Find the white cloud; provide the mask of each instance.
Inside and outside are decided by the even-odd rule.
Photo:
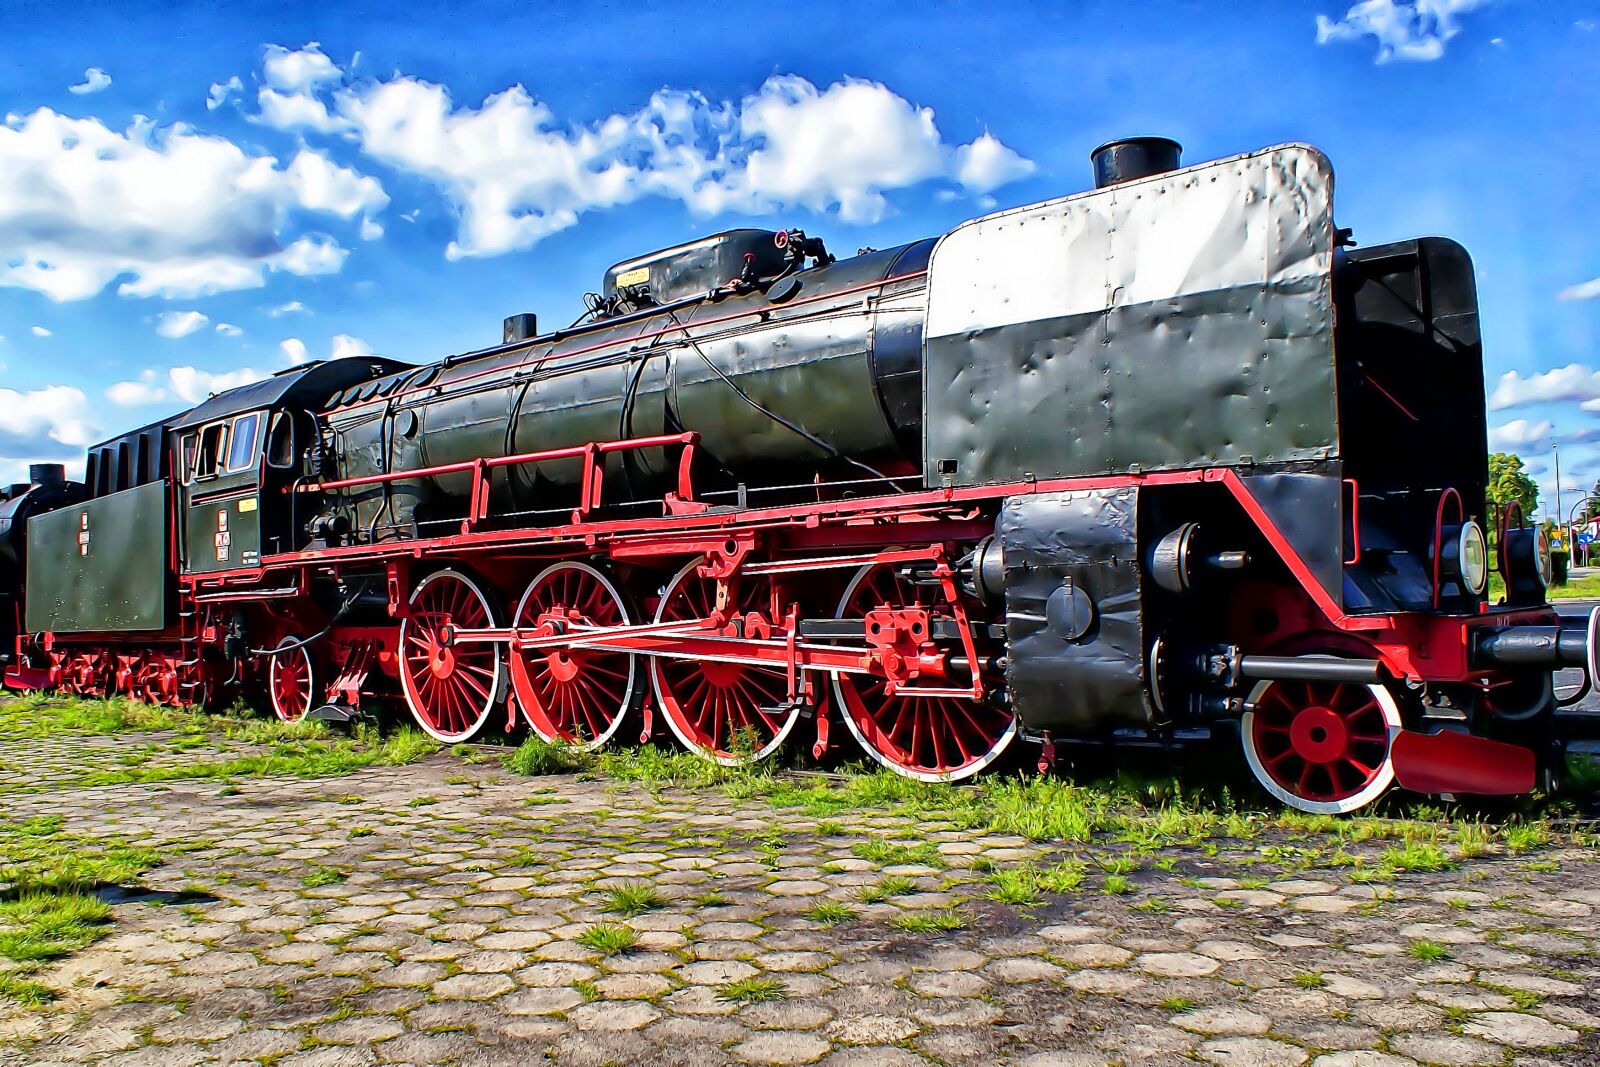
[[[109,129],[97,119],[73,119],[42,107],[26,117],[10,115],[0,127],[0,285],[32,289],[59,301],[87,298],[123,277],[117,292],[131,296],[183,297],[261,286],[267,273],[321,274],[339,269],[346,253],[330,235],[316,233],[293,236],[306,212],[347,218],[380,208],[387,199],[376,182],[304,150],[284,169],[273,156],[252,155],[226,139],[204,135],[181,123],[159,128],[142,117],[122,133]]]
[[[1584,410],[1600,411],[1600,372],[1578,363],[1572,363],[1562,367],[1525,376],[1513,370],[1502,375],[1489,397],[1488,408],[1493,411],[1540,403],[1577,401]]]
[[[138,379],[121,381],[115,383],[106,390],[106,397],[114,404],[120,407],[132,407],[143,406],[160,402],[166,399],[168,395],[167,390],[158,383],[155,370],[144,370]]]
[[[1558,292],[1557,299],[1564,301],[1584,300],[1600,298],[1600,277],[1591,280],[1569,286]]]
[[[1028,176],[1036,170],[1036,164],[1023,157],[986,132],[973,142],[957,149],[955,154],[956,178],[963,186],[972,191],[983,193]]]
[[[1553,424],[1547,420],[1532,421],[1528,419],[1518,418],[1496,427],[1491,427],[1488,432],[1489,448],[1499,451],[1514,451],[1547,441],[1554,429]]]
[[[1361,0],[1348,9],[1342,18],[1334,20],[1322,15],[1316,16],[1317,43],[1357,41],[1370,36],[1378,42],[1377,63],[1395,60],[1431,62],[1442,57],[1447,43],[1461,32],[1457,16],[1487,5],[1495,0]]]
[[[164,373],[148,369],[143,371],[138,378],[115,383],[106,390],[106,396],[112,403],[122,407],[138,407],[177,400],[192,406],[215,394],[259,380],[264,376],[248,367],[220,373],[214,373],[186,365],[171,368]]]
[[[239,76],[233,76],[227,82],[213,83],[210,87],[206,102],[207,110],[214,110],[223,105],[230,97],[243,91],[243,85]]]
[[[357,214],[370,215],[382,210],[390,201],[379,182],[333,163],[324,156],[302,149],[288,165],[286,173],[299,205],[307,210],[329,213],[348,219]]]
[[[360,225],[359,234],[362,240],[367,241],[377,240],[383,236],[385,231],[383,226],[368,218],[363,218]]]
[[[39,325],[35,325],[30,328],[30,332],[35,336],[43,338],[52,336],[52,331],[45,327]]]
[[[308,358],[307,347],[303,341],[295,337],[290,337],[282,340],[279,346],[285,359],[292,364],[298,364],[306,362]]]
[[[225,322],[219,322],[215,324],[215,329],[218,334],[228,337],[237,337],[243,334],[244,330],[236,325]]]
[[[338,359],[350,357],[370,357],[374,355],[374,351],[368,343],[363,339],[346,334],[338,334],[333,337],[331,345],[330,359]]]
[[[95,67],[89,67],[84,74],[84,79],[82,83],[69,86],[69,92],[80,95],[94,94],[102,91],[111,85],[113,79],[104,71]]]
[[[280,93],[264,86],[258,93],[259,115],[254,118],[261,123],[283,130],[306,128],[325,133],[333,133],[349,128],[349,123],[329,112],[327,106],[315,97],[300,93]]]
[[[0,387],[0,455],[10,456],[54,450],[53,446],[83,447],[95,441],[100,433],[90,417],[86,395],[76,387],[53,385],[25,392]]]
[[[209,320],[207,316],[197,311],[167,311],[158,315],[156,331],[160,336],[171,339],[177,339],[190,335],[205,326]]]
[[[322,85],[340,80],[344,73],[321,50],[315,41],[301,49],[293,50],[270,44],[266,49],[262,72],[265,83],[258,92],[259,113],[256,120],[279,129],[307,128],[326,133],[348,129],[349,122],[330,113],[326,105],[312,94]]]
[[[168,377],[174,394],[185,402],[196,404],[213,394],[218,393],[257,381],[265,376],[247,367],[224,373],[210,373],[191,366],[183,366],[169,369]]]
[[[987,133],[963,146],[945,141],[930,109],[917,107],[878,82],[847,79],[821,89],[801,77],[776,76],[739,101],[713,102],[697,92],[663,89],[641,108],[586,124],[566,123],[519,84],[489,97],[478,107],[456,106],[446,87],[399,74],[380,81],[354,80],[319,52],[271,51],[258,121],[284,128],[346,129],[363,152],[400,170],[423,176],[437,185],[455,207],[460,223],[447,257],[486,256],[522,249],[575,224],[583,214],[655,196],[678,200],[703,217],[721,212],[768,213],[796,207],[837,214],[848,222],[871,223],[891,211],[887,193],[936,179],[978,195],[1032,172],[1034,165]],[[377,235],[369,208],[362,235]]]
[[[337,65],[321,51],[319,42],[309,42],[303,49],[291,50],[278,45],[267,46],[263,63],[263,75],[267,83],[277,89],[294,93],[303,93],[324,83],[340,80],[341,72]]]
[[[291,301],[268,310],[268,315],[275,318],[290,314],[303,313],[310,314],[309,310],[299,301]]]

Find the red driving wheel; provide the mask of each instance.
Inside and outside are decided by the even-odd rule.
[[[800,704],[789,704],[787,673],[781,669],[713,657],[677,658],[654,656],[649,667],[655,699],[673,733],[686,748],[705,758],[730,767],[766,759],[780,748],[800,718]],[[711,616],[716,604],[717,581],[698,575],[699,560],[682,568],[664,589],[655,621],[700,621]],[[741,575],[736,579],[733,603],[729,605],[730,622],[720,631],[723,636],[769,637],[772,625],[772,584],[766,577]]]
[[[431,736],[444,743],[464,742],[478,735],[502,696],[500,647],[489,642],[457,642],[454,635],[460,631],[492,627],[498,624],[492,602],[476,581],[460,571],[446,569],[426,576],[413,591],[407,616],[402,622],[399,641],[402,652],[401,682],[406,701],[418,725]]]
[[[524,719],[540,738],[596,748],[610,740],[643,697],[637,659],[633,653],[557,645],[511,652],[510,680]],[[520,600],[513,621],[514,628],[563,634],[578,640],[586,630],[630,625],[635,619],[620,589],[604,572],[584,562],[570,561],[553,565],[535,578]]]
[[[914,691],[889,694],[885,678],[874,675],[837,673],[834,678],[834,692],[851,733],[874,760],[903,776],[926,781],[950,781],[968,778],[993,763],[1014,740],[1019,726],[1013,712],[967,698],[916,695]],[[874,564],[857,572],[841,597],[836,618],[864,620],[869,612],[919,607],[938,613],[944,600],[937,590],[907,581],[891,566]],[[966,683],[964,679],[923,679],[912,681],[912,686],[949,688]]]

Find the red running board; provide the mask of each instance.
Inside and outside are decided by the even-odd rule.
[[[1536,775],[1536,763],[1533,751],[1520,746],[1451,731],[1428,734],[1403,730],[1392,741],[1391,754],[1396,782],[1404,789],[1425,794],[1517,795],[1533,791]]]

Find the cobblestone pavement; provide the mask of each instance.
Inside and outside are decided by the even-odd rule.
[[[144,895],[116,905],[114,934],[44,973],[63,996],[52,1009],[0,1008],[0,1064],[259,1062],[292,1065],[390,1063],[1029,1065],[1212,1063],[1226,1066],[1600,1063],[1599,865],[1593,849],[1571,847],[1469,860],[1454,870],[1353,885],[1341,869],[1282,875],[1293,842],[1215,842],[1171,851],[1174,869],[1137,872],[1129,892],[1111,893],[1093,878],[1078,892],[1023,910],[981,899],[988,870],[1042,856],[1043,845],[871,811],[823,820],[712,790],[651,792],[605,780],[511,778],[497,767],[440,755],[411,767],[366,769],[339,779],[59,788],[0,796],[0,820],[57,812],[74,833],[117,834],[156,848],[189,847],[143,878]],[[108,757],[106,739],[4,742],[5,766]],[[886,866],[858,856],[862,840],[898,838],[935,842],[935,864]],[[624,920],[601,912],[609,889],[653,885],[663,904]],[[638,934],[632,949],[605,955],[592,929],[619,922]],[[815,919],[819,901],[847,903],[855,916],[830,927]],[[960,913],[964,928],[937,928]]]

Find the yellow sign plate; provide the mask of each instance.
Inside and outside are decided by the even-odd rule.
[[[615,284],[619,287],[629,287],[647,283],[649,279],[649,268],[641,267],[619,274],[616,278]]]

